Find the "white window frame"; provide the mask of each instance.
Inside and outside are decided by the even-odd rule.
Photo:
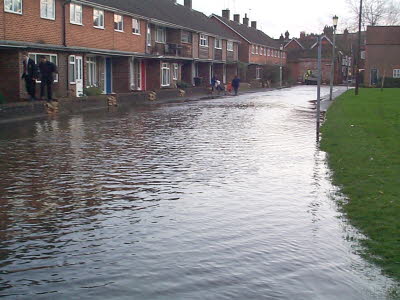
[[[366,51],[361,51],[360,56],[361,59],[364,60],[366,59]]]
[[[255,46],[255,53],[257,56],[259,52],[258,49],[259,51],[259,46]]]
[[[161,85],[162,87],[166,87],[170,86],[171,82],[171,78],[170,65],[169,63],[162,63],[161,72]]]
[[[82,25],[83,17],[83,8],[81,4],[71,3],[70,4],[70,23],[73,24],[78,25]],[[80,16],[79,14],[77,11],[78,6],[80,9]],[[80,20],[76,20],[79,18],[80,17]]]
[[[76,84],[76,60],[75,55],[70,55],[68,59],[68,74],[69,79],[68,77],[69,84]],[[73,68],[73,73],[74,71],[73,81],[71,81],[71,72],[70,68],[72,64]],[[73,61],[71,60],[73,57]]]
[[[207,35],[201,34],[200,35],[199,43],[201,47],[209,47],[209,40]]]
[[[132,18],[132,33],[135,35],[141,35],[141,29],[140,31],[141,27],[140,20],[138,19]]]
[[[255,45],[252,45],[251,53],[254,54],[255,54]]]
[[[264,56],[267,56],[267,48],[264,48]]]
[[[22,15],[23,13],[23,0],[4,0],[4,10],[5,12],[17,14]],[[20,11],[18,11],[17,4],[20,3]],[[7,9],[10,4],[10,2],[12,7],[11,9]]]
[[[177,63],[173,63],[172,72],[172,79],[174,80],[178,80],[179,76],[179,64]]]
[[[267,52],[267,56],[270,57],[271,55],[271,51],[268,47]]]
[[[93,11],[93,24],[94,28],[103,29],[105,28],[104,24],[105,19],[105,15],[104,10],[94,8]],[[97,16],[97,20],[99,20],[100,25],[95,25],[95,22]]]
[[[41,18],[51,20],[55,20],[56,16],[55,0],[40,0],[40,12]],[[52,5],[53,11],[52,9],[52,14],[50,17],[49,14],[49,4]],[[45,5],[46,7],[46,15],[43,14],[44,8]]]
[[[228,41],[227,44],[227,51],[232,51],[230,52],[234,51],[234,43],[232,41]]]
[[[51,58],[47,61],[50,61],[54,63],[58,69],[58,55],[53,53],[45,53],[29,52],[28,54],[29,58],[33,59],[36,65],[39,65],[41,56],[48,56]],[[54,81],[56,83],[58,83],[59,77],[58,79],[58,74],[55,74]],[[55,58],[54,61],[51,59],[52,57]],[[39,83],[42,81],[36,81]],[[34,57],[34,58],[32,57],[33,55]]]
[[[124,16],[120,14],[115,14],[114,12],[114,31],[119,32],[124,32]],[[117,22],[116,19],[116,18],[120,17],[121,17],[121,20]],[[120,25],[122,26],[117,26],[117,30],[116,28],[116,24],[122,24]],[[121,30],[120,28],[121,27]]]
[[[222,40],[217,38],[215,40],[215,49],[222,49]]]
[[[87,70],[87,87],[96,87],[98,86],[97,73],[97,64],[96,57],[92,56],[86,58]]]
[[[151,28],[150,24],[147,24],[147,35],[146,37],[147,41],[147,45],[148,47],[152,46],[152,41]]]
[[[393,69],[393,78],[400,78],[400,69]]]
[[[261,72],[262,68],[260,67],[256,67],[256,79],[261,79]]]
[[[164,27],[157,26],[156,29],[156,36],[155,41],[156,43],[160,43],[165,44],[166,42],[166,28]]]

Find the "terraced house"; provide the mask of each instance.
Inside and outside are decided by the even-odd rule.
[[[211,18],[215,25],[221,29],[228,30],[240,41],[239,48],[239,60],[246,68],[241,76],[245,80],[249,82],[254,81],[261,81],[263,77],[263,72],[267,72],[265,66],[275,66],[286,65],[286,52],[282,50],[284,46],[257,28],[257,21],[252,21],[250,26],[250,21],[246,14],[242,22],[239,14],[235,14],[231,21],[230,10],[228,9],[222,11],[222,16],[220,16],[213,14]]]
[[[89,0],[75,1],[53,0],[0,0],[0,75],[5,80],[0,81],[0,90],[7,99],[16,100],[26,97],[20,78],[22,74],[22,52],[27,50],[36,63],[41,55],[45,55],[59,67],[54,87],[57,97],[84,95],[84,88],[94,86],[99,88],[105,93],[130,93],[135,91],[174,88],[179,81],[195,84],[208,85],[214,73],[225,82],[230,81],[237,73],[237,68],[239,41],[230,31],[212,25],[209,18],[205,15],[192,9],[192,0],[186,0],[184,5],[177,4],[175,0],[126,0],[122,1],[108,0]]]

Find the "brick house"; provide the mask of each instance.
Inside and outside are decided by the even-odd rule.
[[[372,86],[377,85],[379,78],[383,77],[400,78],[400,26],[368,26],[366,34],[366,53],[365,76],[365,84]]]
[[[240,23],[240,14],[234,14],[234,20],[230,20],[230,9],[222,10],[222,17],[214,14],[211,17],[211,19],[217,27],[230,30],[240,41],[239,48],[239,60],[241,64],[245,64],[246,68],[244,74],[241,74],[242,79],[249,81],[259,81],[263,78],[265,66],[275,66],[286,65],[286,52],[281,50],[281,44],[257,28],[257,22],[255,21],[251,22],[251,26],[248,25],[250,21],[246,14],[243,19],[243,23]]]
[[[185,5],[178,5],[174,0],[129,0],[123,1],[101,0],[74,0],[70,1],[56,0],[0,0],[0,75],[5,80],[0,81],[0,91],[7,99],[16,101],[26,97],[22,80],[22,51],[28,51],[31,58],[38,62],[40,56],[45,55],[58,66],[58,74],[55,79],[54,90],[56,97],[77,96],[82,95],[86,87],[96,86],[104,93],[128,93],[138,90],[150,90],[175,87],[177,81],[182,80],[193,83],[193,77],[202,77],[204,84],[208,84],[213,72],[219,72],[226,82],[236,74],[236,69],[229,69],[229,64],[238,61],[238,40],[229,32],[211,26],[207,16],[191,9],[191,0],[185,0]]]

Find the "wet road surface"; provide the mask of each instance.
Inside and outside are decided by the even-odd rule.
[[[315,141],[315,114],[309,101],[315,99],[315,87],[298,87],[285,90],[243,95],[238,97],[177,104],[168,104],[100,112],[0,126],[0,296],[11,299],[136,299],[140,300],[177,299],[191,300],[248,299],[385,299],[392,282],[357,255],[358,246],[351,238],[358,235],[340,214],[335,203],[342,196],[331,183],[325,153],[319,151]]]

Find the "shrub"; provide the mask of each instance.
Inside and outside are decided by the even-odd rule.
[[[385,77],[384,82],[384,88],[400,88],[400,78]],[[378,83],[377,86],[377,87],[381,87],[382,85],[382,79],[384,78],[380,78]]]
[[[5,104],[6,102],[4,95],[0,92],[0,104]]]
[[[84,95],[89,96],[98,96],[103,94],[103,92],[100,88],[96,87],[90,87],[88,88],[84,88]]]
[[[190,87],[191,86],[187,83],[183,81],[177,81],[176,84],[177,88],[182,89],[186,89]]]

